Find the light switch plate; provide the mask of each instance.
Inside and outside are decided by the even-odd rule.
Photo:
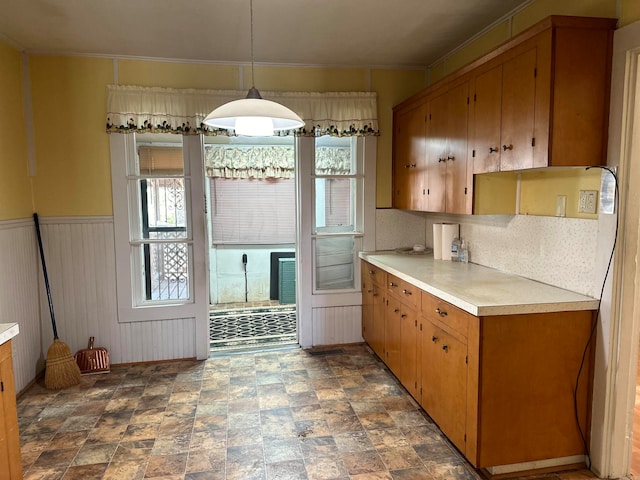
[[[565,217],[566,215],[566,198],[568,198],[564,195],[559,195],[557,196],[556,207],[556,216],[559,217]]]

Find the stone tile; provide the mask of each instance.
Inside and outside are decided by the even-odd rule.
[[[149,459],[145,473],[145,478],[150,478],[165,477],[173,475],[184,475],[186,468],[188,454],[184,453],[179,454],[169,455],[152,455]]]
[[[64,480],[85,480],[89,478],[102,478],[102,477],[106,470],[108,465],[107,463],[94,463],[90,464],[76,466],[72,466],[67,470],[62,478]]]
[[[116,443],[109,443],[107,444],[87,444],[81,447],[73,461],[72,466],[88,465],[93,464],[108,464],[116,451],[118,444]]]
[[[361,451],[345,453],[341,456],[346,469],[351,476],[356,475],[386,471],[385,465],[376,450],[368,450],[364,451]]]

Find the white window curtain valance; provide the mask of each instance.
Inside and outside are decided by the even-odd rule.
[[[204,118],[215,108],[227,102],[246,97],[246,92],[231,90],[167,89],[169,88],[108,85],[107,90],[107,116],[106,129],[108,133],[168,133],[185,134],[228,135],[227,131],[209,127],[203,124]],[[376,92],[333,92],[329,93],[305,92],[273,92],[263,91],[263,98],[275,101],[284,105],[296,112],[305,122],[305,126],[293,132],[282,133],[306,136],[352,136],[379,135],[377,116]]]
[[[290,146],[255,146],[245,147],[239,146],[205,145],[205,168],[207,177],[224,178],[253,178],[257,179],[274,178],[294,178],[294,148]],[[345,175],[351,173],[352,154],[349,147],[316,147],[316,174],[327,175]]]

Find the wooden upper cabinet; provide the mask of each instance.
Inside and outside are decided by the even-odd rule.
[[[403,122],[399,113],[409,110],[412,106],[428,104],[431,117],[425,134],[427,138],[427,205],[417,209],[458,213],[470,213],[472,174],[477,173],[518,170],[551,166],[583,166],[604,164],[606,159],[612,47],[616,19],[551,16],[528,29],[488,54],[457,71],[394,108],[394,122]],[[448,92],[460,87],[464,78],[469,78],[470,109],[454,112]],[[465,187],[456,179],[462,176],[462,167],[447,180],[447,167],[452,163],[448,158],[455,156],[455,163],[466,157],[469,162]],[[394,158],[406,158],[407,140],[401,130],[394,130]],[[463,124],[469,124],[462,137],[452,132],[453,124],[443,118],[453,114],[461,133]],[[446,183],[467,189],[467,203],[459,208],[459,192]],[[465,146],[465,153],[451,154],[451,140]]]
[[[533,167],[535,104],[536,76],[536,49],[530,49],[503,63],[502,68],[503,73],[502,92],[501,139],[500,152],[500,170],[504,171],[525,169]]]
[[[394,112],[394,135],[393,186],[394,190],[393,199],[393,206],[400,209],[417,210],[423,210],[425,206],[426,196],[424,181],[424,176],[426,165],[426,104],[419,103],[405,110]]]
[[[473,146],[472,155],[473,173],[495,172],[500,170],[501,135],[502,103],[502,79],[503,73],[501,64],[485,72],[478,74],[473,80],[473,98],[471,112],[471,121],[470,142]],[[478,118],[477,123],[474,118]]]
[[[445,91],[430,99],[430,104],[428,126],[429,133],[427,147],[428,154],[427,159],[426,177],[427,195],[426,210],[434,212],[445,212],[445,206],[446,171],[447,151],[448,119],[448,92]]]
[[[467,164],[468,110],[469,92],[468,81],[462,81],[451,85],[444,91],[430,99],[430,105],[428,126],[427,169],[426,177],[427,191],[427,210],[434,212],[461,213],[472,213],[466,209],[466,196],[468,191]]]

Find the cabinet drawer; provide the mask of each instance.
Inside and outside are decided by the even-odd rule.
[[[393,295],[404,303],[415,308],[420,307],[420,298],[421,290],[413,285],[391,274],[387,274],[387,289],[389,293]]]
[[[384,285],[386,272],[378,267],[375,266],[367,262],[363,261],[362,266],[362,273],[363,283],[367,279],[371,280],[370,281],[379,285]]]
[[[469,320],[474,317],[460,309],[426,292],[422,292],[422,313],[429,319],[445,325],[466,338],[468,334]]]

